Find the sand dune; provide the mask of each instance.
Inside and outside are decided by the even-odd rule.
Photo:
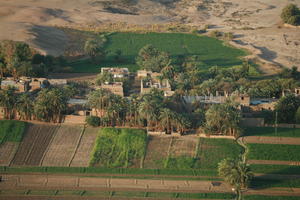
[[[299,49],[300,39],[300,28],[277,28],[280,21],[280,13],[283,7],[290,2],[287,0],[242,0],[215,0],[211,1],[199,0],[132,0],[130,4],[128,0],[26,0],[0,0],[0,24],[1,30],[0,35],[0,39],[10,39],[29,42],[34,47],[45,53],[56,55],[63,54],[67,40],[67,36],[61,31],[55,28],[55,26],[98,24],[105,22],[126,22],[130,24],[154,24],[176,22],[195,25],[200,27],[206,24],[212,24],[215,28],[227,31],[231,31],[239,35],[238,42],[241,41],[246,49],[257,48],[258,52],[263,50],[259,56],[263,59],[275,64],[284,65],[289,67],[293,65],[300,65],[300,53]],[[300,6],[300,1],[293,2]]]

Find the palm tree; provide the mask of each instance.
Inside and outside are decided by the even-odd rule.
[[[176,119],[175,113],[168,108],[165,108],[161,109],[159,118],[160,120],[161,127],[165,130],[166,130],[166,133],[169,134],[172,132],[173,128],[173,121],[175,117]]]
[[[33,112],[33,100],[29,94],[23,93],[25,94],[22,94],[18,97],[16,107],[17,111],[19,114],[20,119],[28,120],[32,120],[31,119]]]
[[[240,160],[227,159],[223,159],[218,165],[218,170],[219,176],[223,177],[225,181],[229,183],[232,186],[235,191],[237,196],[236,200],[241,200],[242,198],[242,191],[243,189],[247,189],[251,179],[252,179],[253,175],[248,165]]]
[[[146,119],[147,125],[147,132],[150,126],[152,120],[153,121],[157,119],[156,110],[156,106],[154,101],[149,97],[148,98],[144,98],[142,102],[140,104],[138,109],[139,113],[139,114],[142,118]]]
[[[9,89],[4,90],[0,90],[0,106],[3,107],[4,111],[4,118],[8,119],[12,119],[14,116],[14,112],[17,99],[16,100],[15,88],[11,87],[7,88]]]
[[[95,59],[97,56],[104,57],[105,53],[103,49],[103,42],[99,40],[94,39],[90,39],[86,41],[84,48],[85,53],[90,56],[93,61],[95,61]]]

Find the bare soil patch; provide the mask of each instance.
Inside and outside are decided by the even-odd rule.
[[[26,132],[23,140],[20,144],[20,145],[12,162],[12,165],[24,165],[35,166],[39,165],[44,154],[51,140],[51,139],[57,130],[57,126],[55,125],[30,124]]]
[[[147,147],[146,154],[144,162],[144,167],[147,168],[161,168],[162,162],[162,161],[166,159],[168,155],[169,146],[172,139],[172,137],[167,137],[169,136],[164,137],[158,136],[150,136]]]
[[[173,157],[183,156],[194,157],[196,156],[196,152],[195,152],[198,140],[199,140],[199,138],[195,138],[192,140],[187,140],[183,137],[179,137],[181,138],[174,138],[170,151],[170,156]]]
[[[57,132],[50,145],[42,163],[42,166],[69,166],[69,165],[74,154],[79,141],[83,127],[82,126],[78,126],[62,125]]]
[[[9,166],[16,152],[18,147],[18,143],[12,142],[5,142],[4,144],[0,145],[0,166]]]
[[[99,133],[99,128],[87,127],[84,132],[75,155],[72,161],[70,166],[73,167],[85,167],[89,166],[90,157],[97,137],[98,131]]]

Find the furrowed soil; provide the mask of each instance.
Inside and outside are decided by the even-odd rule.
[[[83,127],[81,126],[62,125],[57,132],[50,145],[48,150],[45,155],[44,159],[42,163],[42,166],[69,166],[70,163],[76,150],[78,144],[80,139]]]
[[[80,141],[78,148],[72,161],[70,166],[73,167],[85,167],[89,166],[89,163],[92,150],[96,140],[99,129],[100,128],[87,127],[85,130],[83,135]]]
[[[12,142],[5,142],[4,144],[0,145],[0,166],[9,166],[16,152],[18,147],[18,143]]]
[[[172,137],[164,136],[166,137],[156,136],[150,136],[149,141],[148,139],[148,144],[146,152],[146,154],[144,162],[144,167],[147,168],[161,168],[163,160],[167,160],[166,159],[168,156],[168,152]]]
[[[20,145],[12,162],[12,165],[15,166],[21,165],[36,166],[40,165],[41,160],[51,140],[51,139],[57,130],[58,126],[54,125],[29,124],[26,132],[22,142],[21,141]]]

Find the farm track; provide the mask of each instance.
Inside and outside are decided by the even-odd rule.
[[[290,137],[278,137],[260,136],[246,136],[242,138],[245,143],[252,143],[269,144],[281,144],[296,145],[300,145],[300,138]]]
[[[50,142],[52,137],[57,129],[57,125],[46,125],[34,124],[30,124],[27,130],[23,140],[20,144],[18,149],[12,162],[11,165],[16,166],[20,165],[18,166],[28,165],[30,166],[39,165],[40,161]]]

